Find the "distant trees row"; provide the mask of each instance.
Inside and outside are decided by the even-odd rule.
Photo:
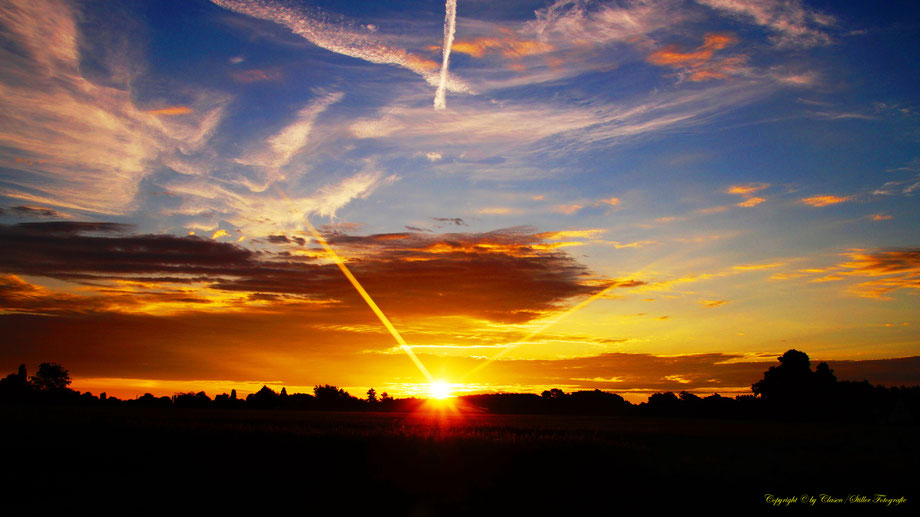
[[[458,397],[458,405],[496,413],[668,416],[726,418],[755,418],[885,422],[917,422],[920,418],[920,386],[889,388],[867,382],[838,381],[827,364],[822,362],[812,371],[807,353],[790,350],[778,358],[780,364],[769,368],[762,379],[751,386],[752,394],[730,398],[714,394],[702,397],[690,392],[652,394],[646,402],[634,406],[617,394],[597,390],[566,393],[559,389],[546,390],[541,395],[512,393],[470,395]],[[312,394],[298,393],[288,394],[285,387],[279,393],[265,386],[243,398],[237,398],[236,390],[211,398],[204,392],[177,393],[170,397],[156,397],[149,393],[135,399],[121,400],[103,393],[97,396],[68,389],[71,382],[68,371],[56,363],[42,363],[34,376],[28,377],[24,365],[0,381],[0,404],[64,404],[191,408],[368,411],[414,411],[425,403],[424,399],[395,399],[383,392],[379,397],[372,387],[363,399],[352,396],[342,389],[328,384],[315,386]]]

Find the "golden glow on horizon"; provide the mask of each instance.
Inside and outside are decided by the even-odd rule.
[[[429,397],[433,399],[442,400],[451,397],[451,387],[448,383],[441,381],[434,381],[429,384]]]

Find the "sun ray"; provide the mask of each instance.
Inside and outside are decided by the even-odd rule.
[[[305,214],[303,219],[307,228],[311,234],[322,247],[359,294],[400,346],[430,383],[434,381],[433,377],[398,331],[349,269],[342,258],[338,255],[323,236],[312,224],[309,219],[309,215]],[[275,190],[294,210],[294,205],[286,195],[276,185]]]
[[[620,282],[615,282],[609,286],[580,302],[525,336],[520,341],[526,341],[531,339],[565,318],[585,307],[597,299],[602,297],[615,288],[620,286]],[[508,353],[513,348],[504,348],[496,354],[473,368],[465,375],[461,379],[465,379],[481,370]]]

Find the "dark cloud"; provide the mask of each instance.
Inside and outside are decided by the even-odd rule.
[[[42,217],[65,217],[65,215],[52,209],[43,207],[17,206],[11,208],[16,214],[21,216]]]
[[[306,244],[306,240],[301,237],[293,236],[289,237],[285,235],[271,235],[267,238],[269,242],[277,244],[287,244],[296,243],[302,246]]]
[[[460,218],[432,217],[433,220],[442,223],[447,223],[448,225],[461,226],[469,226]]]
[[[433,231],[431,230],[417,227],[413,226],[407,226],[409,225],[405,226],[404,227],[408,230],[414,232],[425,233],[429,233]]]
[[[901,289],[907,289],[920,290],[920,248],[904,248],[902,249],[887,249],[871,251],[858,250],[848,253],[849,261],[838,265],[837,269],[847,276],[871,278],[850,289],[861,296],[884,299],[888,299],[888,294]]]
[[[94,232],[101,233],[124,233],[134,229],[133,225],[105,222],[70,222],[58,221],[56,222],[40,222],[20,223],[11,227],[4,227],[0,232],[5,233],[18,233],[24,235],[59,234],[70,234],[75,235]]]
[[[330,244],[349,259],[349,266],[382,308],[396,317],[448,315],[467,316],[505,322],[525,321],[554,310],[574,296],[589,295],[603,289],[587,269],[565,253],[553,249],[529,228],[523,227],[484,233],[432,235],[405,233],[358,236],[327,233]],[[32,223],[0,227],[0,247],[9,251],[0,256],[0,272],[47,277],[98,285],[114,280],[155,283],[200,283],[212,289],[263,295],[293,295],[302,299],[339,301],[339,310],[366,310],[362,302],[334,264],[320,263],[309,257],[252,251],[234,244],[198,238],[163,235],[87,235],[92,232],[124,232],[128,227],[106,223]],[[638,280],[612,281],[625,288],[642,284]],[[271,236],[276,240],[289,239],[283,236]]]

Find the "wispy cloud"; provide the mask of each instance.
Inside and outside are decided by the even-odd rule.
[[[737,206],[742,207],[753,207],[758,205],[766,201],[766,198],[756,197],[751,197],[744,201],[737,203]]]
[[[558,0],[550,5],[535,12],[535,19],[526,24],[522,32],[526,34],[531,34],[545,41],[561,41],[568,45],[603,45],[615,42],[632,42],[645,37],[648,33],[679,23],[685,17],[673,2],[655,0],[619,3],[610,3],[602,4],[585,0]]]
[[[773,33],[773,39],[779,46],[794,46],[809,47],[828,44],[832,41],[826,29],[837,22],[833,16],[804,7],[799,0],[695,0],[701,4],[764,27]]]
[[[294,33],[316,45],[329,51],[377,64],[387,64],[399,66],[421,75],[431,86],[438,86],[440,82],[439,66],[436,62],[427,57],[387,44],[381,34],[375,30],[370,30],[357,24],[343,21],[338,23],[329,22],[319,15],[315,16],[303,9],[297,9],[274,1],[244,0],[212,0],[215,4],[238,13],[286,26]],[[457,92],[469,92],[470,88],[462,81],[454,77],[447,77],[444,88]]]
[[[292,122],[265,141],[265,146],[235,160],[239,163],[247,165],[254,165],[276,169],[288,164],[294,155],[301,151],[307,144],[317,118],[330,106],[340,101],[344,95],[339,92],[320,95],[299,111]]]
[[[0,49],[0,59],[6,65],[0,85],[0,143],[17,154],[0,153],[0,164],[18,172],[18,180],[8,182],[3,195],[40,203],[108,214],[130,211],[141,180],[152,172],[160,158],[177,153],[193,152],[206,143],[222,116],[229,96],[209,92],[190,92],[191,104],[149,108],[136,106],[130,86],[139,65],[114,58],[108,65],[111,73],[108,82],[95,82],[85,77],[80,62],[80,36],[70,3],[52,1],[39,4],[15,1],[0,7],[0,31],[21,50],[13,52],[9,46]],[[15,156],[28,156],[29,162],[16,162]]]
[[[823,207],[846,202],[852,199],[850,196],[821,195],[801,199],[800,202],[813,207]]]
[[[883,299],[890,299],[889,294],[899,289],[920,290],[920,248],[908,248],[904,249],[867,251],[863,250],[854,250],[846,254],[849,260],[838,265],[844,275],[860,277],[873,277],[874,279],[851,286],[849,290],[863,297]]]
[[[737,185],[733,185],[726,190],[727,193],[747,196],[768,188],[770,185],[766,183],[748,183],[750,184]]]
[[[724,79],[739,72],[747,60],[747,57],[743,55],[715,58],[717,52],[736,43],[736,38],[730,34],[711,33],[704,35],[704,43],[692,51],[682,52],[677,46],[671,45],[651,53],[647,58],[649,62],[661,66],[666,66],[679,69],[684,77],[691,81],[697,82],[714,79]]]
[[[508,145],[516,145],[518,153],[525,152],[534,144],[551,136],[557,137],[553,142],[544,142],[546,149],[562,149],[568,152],[602,143],[609,144],[673,129],[704,123],[721,111],[753,101],[769,92],[762,84],[737,81],[695,90],[659,93],[614,104],[599,102],[575,107],[529,103],[504,103],[500,105],[469,98],[446,113],[435,113],[417,106],[413,99],[407,99],[400,105],[384,109],[377,117],[359,120],[350,125],[351,133],[358,138],[383,138],[415,148],[437,146],[461,149],[474,144],[478,152],[514,154]]]

